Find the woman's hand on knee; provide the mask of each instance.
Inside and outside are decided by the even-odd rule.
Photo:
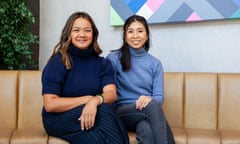
[[[97,112],[98,102],[99,104],[99,99],[95,97],[94,97],[86,103],[82,111],[82,113],[79,119],[80,121],[80,125],[82,130],[87,130],[91,129],[94,125],[95,124],[95,120]]]
[[[152,97],[151,96],[147,96],[141,95],[137,101],[136,102],[136,109],[142,110],[144,108],[152,101]]]

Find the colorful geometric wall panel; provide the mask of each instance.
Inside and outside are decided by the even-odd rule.
[[[213,20],[229,19],[233,19],[240,18],[240,0],[111,0],[110,15],[110,25],[122,25],[126,18],[134,14],[142,15],[147,19],[149,24],[160,23],[184,22],[202,21]]]

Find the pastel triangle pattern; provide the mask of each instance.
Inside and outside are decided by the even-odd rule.
[[[240,0],[221,0],[221,3],[217,0],[202,0],[193,2],[188,0],[111,0],[110,13],[110,25],[114,26],[118,26],[123,24],[127,17],[134,14],[142,15],[147,19],[149,24],[161,23],[184,22],[191,22],[202,21],[207,20],[207,21],[211,20],[232,19],[240,19]],[[187,9],[182,8],[187,6]]]

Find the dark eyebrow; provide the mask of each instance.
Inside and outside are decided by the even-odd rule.
[[[75,26],[73,26],[72,29],[79,29],[81,27]],[[92,29],[92,27],[84,27],[84,29]]]
[[[139,27],[139,28],[136,29],[138,30],[144,30],[144,28],[143,27]],[[129,28],[126,30],[133,30],[135,28]]]

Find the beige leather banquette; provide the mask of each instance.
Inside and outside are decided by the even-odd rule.
[[[164,81],[165,85],[165,101],[163,107],[166,116],[173,131],[175,140],[177,144],[240,144],[240,74],[226,73],[180,73],[166,72]],[[0,144],[67,144],[67,142],[56,138],[50,137],[45,133],[42,125],[41,116],[42,99],[41,92],[41,71],[2,71],[0,73]],[[130,140],[131,144],[136,144],[135,133],[129,133]]]

